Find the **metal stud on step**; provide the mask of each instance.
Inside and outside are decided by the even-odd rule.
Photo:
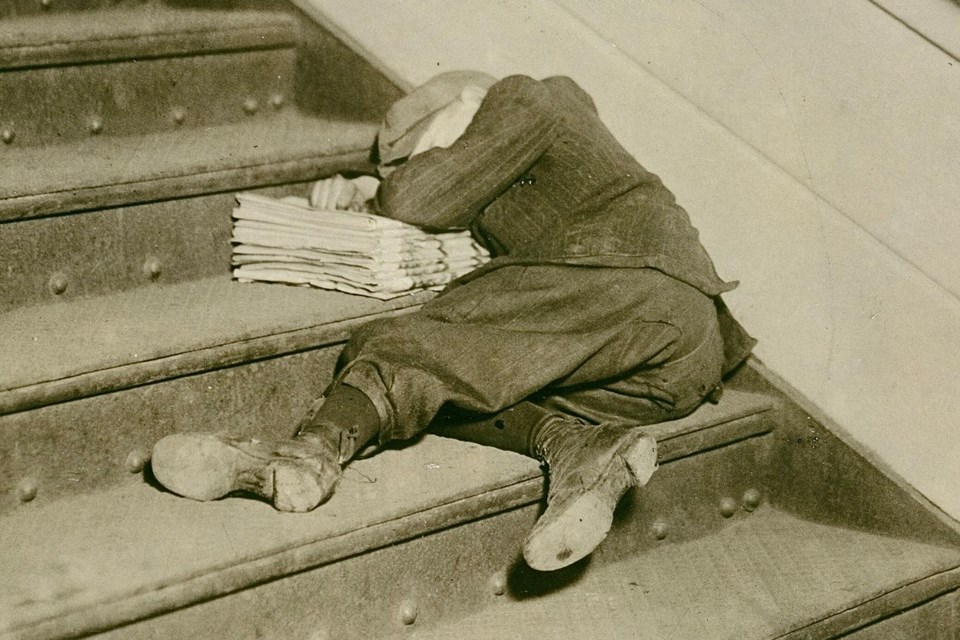
[[[251,115],[256,113],[259,109],[259,101],[255,98],[251,97],[243,100],[243,109],[246,113]]]
[[[39,5],[44,9],[49,9],[52,5],[52,0],[40,0]]]
[[[185,122],[186,118],[186,112],[183,108],[177,107],[172,110],[171,114],[171,118],[176,125],[181,125]]]
[[[15,137],[15,133],[13,129],[9,127],[4,127],[0,132],[0,139],[6,144],[10,144],[14,141]]]
[[[140,450],[134,450],[129,453],[124,462],[124,466],[127,471],[133,474],[142,472],[146,464],[147,457]]]
[[[416,603],[407,599],[401,604],[400,611],[400,619],[404,625],[412,625],[417,619],[419,611]]]
[[[101,117],[95,116],[89,121],[89,130],[92,135],[98,135],[103,131],[104,127],[104,123]]]
[[[734,515],[737,510],[737,502],[733,499],[728,497],[724,498],[720,501],[720,512],[723,517],[728,518]]]
[[[270,101],[270,105],[275,109],[279,109],[284,105],[285,99],[283,94],[279,93],[276,93],[271,96]]]
[[[759,507],[762,501],[762,495],[759,490],[752,488],[744,492],[742,500],[745,511],[753,511]]]
[[[155,257],[149,257],[145,262],[142,269],[143,272],[146,277],[152,280],[156,280],[162,273],[162,265],[159,259]]]
[[[508,582],[506,572],[502,571],[498,571],[490,578],[489,582],[492,594],[496,596],[500,596],[505,594],[507,589],[507,584]]]
[[[66,291],[69,285],[69,281],[66,275],[62,272],[57,272],[52,275],[48,281],[48,288],[54,295],[61,295]]]
[[[655,521],[652,527],[653,534],[657,540],[664,540],[668,535],[669,531],[669,527],[665,522],[661,521]]]
[[[16,491],[17,499],[22,503],[30,502],[37,496],[38,486],[36,480],[28,477],[29,478],[23,478],[18,485]]]

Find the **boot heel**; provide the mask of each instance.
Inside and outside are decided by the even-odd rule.
[[[642,436],[637,440],[621,455],[638,487],[645,486],[658,467],[657,460],[658,452],[656,440],[650,436]]]

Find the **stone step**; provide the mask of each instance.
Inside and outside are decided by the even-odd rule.
[[[94,138],[52,147],[0,150],[12,163],[0,163],[0,311],[56,300],[61,301],[160,282],[173,282],[229,272],[232,195],[236,190],[314,180],[337,172],[370,171],[369,154],[377,129],[373,123],[326,120],[290,109],[268,118],[211,127],[130,137]]]
[[[0,0],[0,18],[7,19],[14,17],[36,15],[40,14],[47,15],[64,12],[95,11],[103,9],[131,6],[148,3],[153,0]]]
[[[808,521],[776,508],[764,507],[702,538],[657,547],[585,573],[572,587],[539,593],[513,592],[471,615],[410,633],[398,633],[390,638],[485,640],[556,637],[602,640],[723,640],[849,638],[848,632],[863,633],[865,638],[953,638],[956,630],[957,587],[960,583],[960,556],[957,549],[878,535],[873,533]],[[923,612],[923,618],[897,621],[897,612],[930,605],[932,601],[941,610]]]
[[[0,23],[0,312],[23,306],[100,295],[161,282],[172,283],[228,273],[230,216],[234,191],[269,188],[277,195],[304,190],[307,182],[339,172],[368,172],[377,123],[400,91],[335,37],[285,3],[259,3],[272,10],[244,10],[250,2],[202,3],[150,3],[81,12],[17,17]]]
[[[231,11],[194,9],[151,4],[76,14],[53,14],[11,19],[0,22],[0,114],[4,149],[43,146],[96,137],[126,136],[189,129],[264,117],[294,100],[299,25],[295,15],[281,11]]]
[[[291,14],[275,11],[226,11],[214,8],[205,10],[196,6],[139,2],[113,5],[83,14],[55,12],[7,20],[3,23],[0,42],[0,71],[22,68],[36,68],[52,66],[74,66],[89,63],[102,63],[126,60],[142,60],[208,53],[295,47],[298,41],[296,20]]]
[[[35,501],[0,519],[0,534],[10,542],[0,560],[4,577],[0,594],[0,623],[11,638],[54,638],[105,632],[107,637],[204,637],[371,638],[473,615],[496,600],[535,599],[528,590],[574,583],[599,568],[654,549],[670,558],[656,564],[712,578],[720,567],[708,547],[692,557],[684,546],[721,534],[723,549],[745,527],[775,528],[785,520],[774,512],[766,478],[778,403],[768,395],[732,390],[716,405],[705,405],[689,417],[651,428],[661,442],[661,469],[643,492],[630,496],[619,513],[613,535],[594,558],[557,574],[535,576],[518,561],[521,544],[539,509],[544,485],[536,462],[523,456],[429,435],[404,449],[390,449],[350,465],[335,496],[309,514],[280,514],[264,503],[237,497],[204,504],[175,497],[138,478],[82,496],[47,502]],[[922,552],[904,547],[897,568],[913,576],[957,561],[957,552],[938,549]],[[873,562],[872,569],[834,586],[832,594],[882,573]],[[892,555],[893,544],[865,551],[870,562]],[[812,581],[799,561],[786,570]],[[826,555],[829,550],[814,546],[802,552]],[[546,627],[544,637],[554,637],[560,629]],[[745,562],[740,568],[745,577],[752,571]]]
[[[315,167],[329,164],[331,155],[336,162],[366,163],[377,129],[373,123],[335,121],[304,115],[291,108],[273,117],[208,127],[195,131],[178,131],[126,137],[94,137],[67,144],[37,148],[5,149],[0,184],[0,223],[210,192],[231,190],[248,186],[305,180],[322,172]]]
[[[430,297],[426,294],[409,295],[388,302],[301,287],[236,283],[227,275],[177,284],[161,284],[93,298],[19,308],[0,315],[0,351],[6,355],[0,374],[0,483],[8,499],[0,501],[0,512],[15,507],[25,485],[40,503],[120,483],[142,467],[144,458],[154,442],[169,433],[188,430],[229,431],[241,434],[287,437],[311,401],[320,395],[330,380],[337,355],[352,329],[366,321],[411,309]]]

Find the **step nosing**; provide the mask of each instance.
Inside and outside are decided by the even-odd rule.
[[[50,49],[55,47],[22,48],[17,57],[31,58],[21,63],[3,60],[3,52],[0,52],[0,71],[25,71],[55,67],[91,66],[134,61],[157,60],[176,58],[198,57],[210,55],[220,55],[239,52],[281,50],[295,48],[297,43],[292,40],[279,40],[268,44],[263,43],[255,47],[248,44],[222,45],[202,49],[190,48],[172,48],[168,51],[160,51],[144,48],[143,50],[118,52],[114,55],[91,46],[89,57],[84,57],[84,51],[63,52],[63,56],[51,55],[47,60],[43,60],[44,49]],[[117,39],[114,43],[119,44],[126,41]]]
[[[376,130],[375,123],[335,121],[303,114],[279,114],[258,122],[241,122],[196,129],[192,138],[181,131],[72,143],[53,148],[59,155],[54,167],[43,165],[51,151],[34,148],[18,149],[11,157],[19,153],[24,183],[17,183],[12,170],[5,189],[0,192],[0,224],[174,199],[183,197],[250,189],[258,186],[311,180],[338,171],[371,171],[370,153]],[[98,164],[75,165],[83,168],[66,173],[60,170],[75,156],[81,164],[81,158],[100,157]],[[162,154],[158,162],[146,162],[143,150],[160,147]],[[42,173],[30,173],[32,167],[38,169],[45,166]],[[119,173],[115,167],[123,165],[125,170]]]
[[[185,166],[183,173],[174,175],[144,178],[136,178],[118,181],[105,181],[63,188],[58,190],[46,190],[12,195],[8,197],[0,197],[0,208],[7,203],[14,203],[24,199],[48,196],[55,196],[107,188],[142,185],[149,185],[155,183],[180,179],[187,179],[199,176],[213,176],[221,173],[266,167],[292,162],[313,161],[320,159],[330,160],[368,152],[363,146],[330,154],[304,152],[300,154],[292,154],[288,157],[268,161],[229,165],[220,168],[197,171]],[[0,221],[4,220],[1,212],[0,214]]]
[[[0,416],[156,383],[224,368],[321,348],[346,341],[352,327],[369,320],[414,309],[405,306],[397,310],[362,314],[338,319],[330,322],[316,323],[223,341],[141,360],[100,367],[58,377],[54,377],[0,389]],[[272,343],[288,337],[295,338],[291,344],[272,347]]]
[[[69,66],[118,61],[131,58],[150,59],[178,56],[203,55],[235,51],[249,51],[282,47],[296,47],[298,40],[298,26],[290,15],[264,12],[242,15],[232,23],[223,24],[222,17],[208,12],[159,12],[121,10],[102,12],[108,18],[119,18],[120,24],[94,28],[83,30],[72,24],[62,33],[52,35],[38,31],[38,20],[29,17],[26,24],[33,30],[17,33],[9,32],[0,48],[0,70],[24,70],[54,66]],[[202,39],[208,39],[213,46],[205,49]],[[259,23],[252,22],[254,18],[261,19]],[[158,19],[164,22],[158,26]]]
[[[209,599],[224,596],[281,577],[322,566],[337,563],[399,543],[523,507],[540,499],[541,487],[539,471],[501,485],[439,502],[425,509],[401,514],[320,539],[293,544],[236,562],[225,563],[207,568],[191,575],[175,576],[140,585],[124,593],[113,594],[100,600],[84,603],[12,627],[7,631],[25,631],[41,628],[54,623],[61,627],[72,616],[89,616],[91,611],[116,607],[141,599],[162,601],[145,612],[141,609],[136,616],[104,616],[112,618],[106,625],[102,623],[80,630],[86,633],[106,630],[144,617]],[[163,599],[168,592],[187,590],[173,605]],[[223,578],[237,577],[226,587],[206,584]],[[189,593],[191,586],[200,584],[194,593]],[[283,562],[292,555],[292,561]]]

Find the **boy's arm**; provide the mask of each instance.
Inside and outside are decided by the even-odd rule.
[[[494,199],[518,179],[538,159],[554,140],[558,128],[556,118],[549,104],[549,93],[541,83],[526,76],[511,76],[492,86],[464,134],[448,148],[436,148],[413,157],[397,169],[381,184],[378,196],[379,210],[383,215],[423,227],[436,229],[467,228],[476,216]]]

